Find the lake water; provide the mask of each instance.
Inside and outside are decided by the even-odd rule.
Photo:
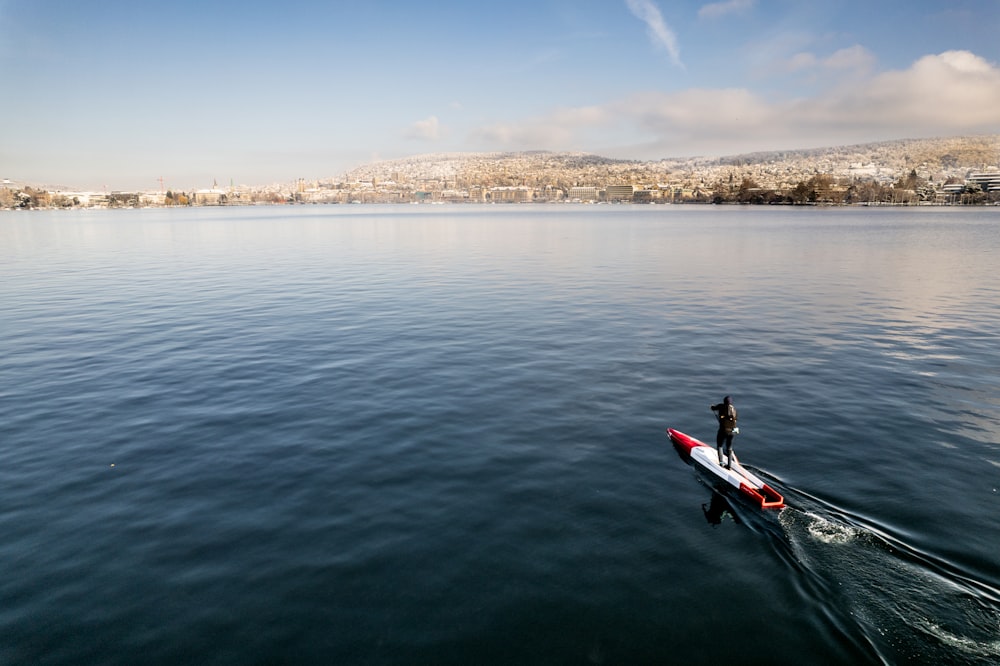
[[[0,213],[0,664],[441,664],[998,663],[1000,647],[1000,208],[814,209],[675,206],[332,206]],[[741,414],[736,452],[787,497],[788,509],[765,513],[722,501],[673,450],[663,430],[669,426],[714,443],[713,404],[730,394]]]

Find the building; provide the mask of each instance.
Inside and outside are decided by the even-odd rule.
[[[635,189],[633,185],[609,185],[606,189],[606,201],[616,202],[633,201],[635,192]]]
[[[217,189],[202,189],[204,190],[199,190],[194,193],[194,203],[197,205],[223,205],[226,201],[226,195],[224,191]]]
[[[973,183],[979,185],[983,191],[989,192],[1000,191],[1000,171],[993,170],[982,172],[978,172],[970,173],[967,178],[967,183]]]
[[[597,188],[592,186],[576,186],[570,188],[567,194],[567,199],[571,201],[580,202],[595,202],[599,200],[599,192]]]
[[[521,186],[517,187],[496,187],[490,188],[486,199],[495,203],[524,203],[533,201],[533,189],[526,187]]]

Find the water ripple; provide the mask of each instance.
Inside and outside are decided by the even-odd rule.
[[[0,214],[0,442],[0,532],[1,662],[55,664],[208,663],[638,663],[735,661],[752,642],[772,662],[903,663],[928,657],[951,663],[990,663],[997,656],[996,493],[1000,303],[1000,233],[989,211],[752,210],[714,207],[434,207],[437,211],[346,207]],[[742,414],[738,451],[799,501],[777,521],[705,524],[706,491],[665,443],[665,424],[711,438],[710,404],[732,393]]]

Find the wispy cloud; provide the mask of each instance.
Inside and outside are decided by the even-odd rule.
[[[409,139],[417,140],[434,141],[441,138],[442,130],[438,119],[435,115],[415,122],[406,129],[404,136]]]
[[[837,51],[825,58],[820,58],[810,52],[800,52],[791,57],[786,64],[786,68],[790,71],[817,70],[848,72],[855,74],[866,74],[872,70],[876,61],[875,57],[870,51],[859,45],[855,45]]]
[[[680,51],[675,33],[665,22],[658,7],[649,0],[626,0],[627,5],[632,14],[641,20],[646,24],[654,44],[665,49],[674,65],[681,68],[685,67],[680,58]]]
[[[729,14],[738,13],[751,9],[755,4],[757,0],[726,0],[728,1],[710,3],[703,6],[699,9],[698,14],[699,18],[714,19],[719,18]]]
[[[826,87],[814,96],[795,99],[776,99],[744,88],[704,89],[641,93],[601,106],[558,110],[547,116],[481,130],[477,137],[511,149],[538,147],[559,150],[593,149],[592,137],[628,127],[631,136],[643,139],[619,147],[616,154],[609,145],[601,151],[609,156],[651,159],[674,156],[733,154],[758,150],[802,148],[896,138],[972,133],[1000,133],[1000,121],[994,109],[1000,108],[1000,67],[968,51],[952,51],[920,58],[908,68],[855,77],[842,86]],[[846,53],[822,61],[823,67],[867,65],[867,52],[848,49]]]
[[[517,149],[526,148],[556,150],[583,150],[579,135],[592,128],[607,126],[613,119],[611,109],[599,106],[572,108],[560,108],[546,115],[512,123],[499,123],[479,128],[472,132],[472,140],[478,144],[490,147],[509,147]]]
[[[851,47],[840,49],[824,60],[822,64],[828,69],[837,70],[851,70],[857,72],[867,72],[871,70],[874,65],[876,60],[874,55],[869,51],[860,45],[856,45]]]

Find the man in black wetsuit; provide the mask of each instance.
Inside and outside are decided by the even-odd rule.
[[[725,397],[722,403],[711,406],[711,410],[715,412],[719,422],[719,427],[717,433],[717,448],[720,467],[723,464],[723,455],[725,451],[727,469],[732,467],[732,445],[737,423],[737,412],[729,395]]]

